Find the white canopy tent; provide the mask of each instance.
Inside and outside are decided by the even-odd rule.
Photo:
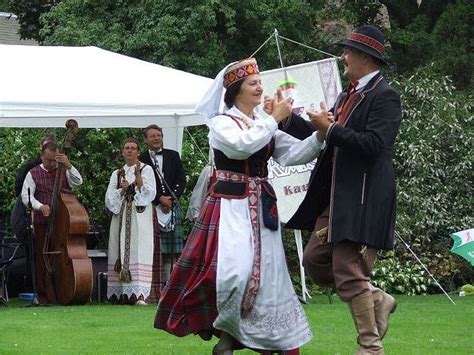
[[[150,124],[157,124],[164,128],[165,146],[172,149],[181,150],[183,127],[204,124],[203,118],[192,111],[196,104],[212,83],[211,79],[140,60],[93,47],[80,47],[0,45],[0,127],[64,127],[65,121],[70,118],[77,119],[80,128],[144,127]]]

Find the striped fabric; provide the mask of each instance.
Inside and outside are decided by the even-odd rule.
[[[151,290],[149,298],[149,303],[157,303],[159,299],[162,290],[164,286],[163,277],[163,266],[160,248],[160,231],[155,208],[153,208],[153,243],[154,247],[153,252],[152,280],[151,285]]]
[[[212,330],[212,325],[217,316],[216,295],[216,278],[218,243],[218,224],[220,216],[220,199],[208,196],[203,205],[201,214],[194,225],[188,238],[186,246],[174,267],[168,282],[162,292],[154,324],[155,328],[162,329],[177,336],[183,336],[203,330]]]
[[[160,232],[160,250],[162,254],[178,254],[182,252],[183,248],[183,240],[182,236],[183,232],[182,229],[182,215],[178,206],[176,205],[173,212],[175,216],[175,223],[174,230],[167,232]]]

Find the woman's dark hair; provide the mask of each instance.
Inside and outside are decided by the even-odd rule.
[[[241,86],[244,80],[243,79],[230,85],[225,92],[224,101],[228,108],[230,108],[234,105],[236,96],[237,96],[240,91]]]

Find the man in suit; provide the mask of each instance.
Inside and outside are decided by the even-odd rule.
[[[343,47],[344,51],[340,59],[344,67],[344,76],[351,81],[350,87],[339,95],[332,110],[328,111],[321,102],[321,112],[308,112],[313,126],[293,114],[282,128],[289,133],[302,138],[308,135],[315,129],[320,130],[326,137],[326,146],[319,158],[312,174],[305,198],[285,227],[295,229],[305,229],[313,232],[304,252],[303,265],[314,282],[323,287],[334,287],[342,300],[348,303],[358,334],[359,354],[383,354],[382,340],[387,330],[389,316],[396,308],[395,298],[370,284],[370,276],[377,251],[393,248],[394,236],[396,197],[393,158],[394,144],[401,120],[401,107],[399,95],[389,85],[380,72],[380,67],[387,64],[384,58],[384,39],[382,33],[375,26],[361,26],[343,40],[335,44]]]
[[[153,291],[151,300],[156,301],[162,286],[166,283],[176,258],[182,252],[183,244],[181,222],[181,211],[173,197],[173,193],[178,200],[183,193],[186,185],[185,175],[182,163],[178,152],[170,149],[163,148],[163,133],[161,128],[156,125],[149,125],[144,130],[144,139],[149,149],[140,156],[141,161],[153,167],[156,181],[156,194],[153,204],[155,206],[158,218],[155,222],[154,271],[152,286],[157,293],[156,298]],[[167,219],[171,223],[164,223]],[[162,274],[160,278],[158,274]]]

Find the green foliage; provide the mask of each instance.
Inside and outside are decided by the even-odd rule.
[[[403,118],[398,143],[396,147],[396,173],[399,189],[399,220],[398,228],[402,235],[431,236],[442,236],[447,239],[451,233],[471,227],[474,223],[472,213],[472,185],[467,183],[472,179],[473,158],[472,151],[474,142],[472,109],[473,105],[472,96],[455,92],[452,83],[448,77],[440,77],[432,71],[430,66],[417,71],[412,77],[402,77],[392,82],[400,93],[403,106]]]
[[[472,90],[474,86],[473,80],[474,64],[474,7],[472,1],[461,0],[456,2],[456,4],[450,4],[440,17],[433,31],[434,42],[436,49],[435,56],[437,64],[436,69],[438,73],[451,76],[458,87],[462,89],[469,88]]]
[[[11,12],[10,1],[11,0],[0,0],[0,12]]]
[[[447,278],[455,271],[445,262],[449,259],[450,233],[470,228],[474,225],[474,217],[472,213],[472,175],[474,160],[472,153],[474,141],[472,106],[473,102],[471,95],[455,91],[451,81],[448,77],[439,77],[430,66],[418,70],[412,77],[400,77],[392,82],[401,95],[403,107],[403,118],[397,145],[395,162],[398,190],[397,230],[404,239],[412,243],[415,251],[425,256],[447,284],[451,285],[452,280]],[[461,277],[473,278],[472,272],[464,268],[466,273]],[[457,270],[464,269],[460,265]]]
[[[461,291],[465,292],[465,295],[474,295],[474,286],[470,284],[466,284],[461,287]]]
[[[385,258],[377,261],[373,270],[372,283],[376,286],[381,288],[387,292],[397,294],[415,295],[426,294],[430,288],[430,287],[435,285],[434,281],[427,274],[420,264],[415,260],[413,258],[402,261],[400,259],[396,258],[393,252],[388,252]]]
[[[395,21],[391,32],[387,34],[387,39],[391,45],[391,60],[396,66],[398,72],[403,73],[408,72],[418,66],[423,65],[432,58],[433,54],[434,46],[432,37],[430,33],[429,24],[430,20],[426,15],[421,14],[416,17],[404,28],[400,28]]]
[[[311,24],[316,12],[315,8],[305,2],[297,1],[285,1],[276,3],[272,1],[223,1],[219,0],[183,1],[139,1],[126,0],[106,1],[92,0],[86,1],[64,0],[41,17],[42,28],[39,34],[45,45],[93,45],[153,62],[203,75],[213,76],[228,62],[250,56],[268,37],[276,27],[285,36],[310,45],[314,44],[312,31],[301,31],[290,19],[294,19],[300,23]],[[310,57],[314,60],[314,53],[291,45],[285,50],[287,63],[302,63]],[[258,55],[260,64],[264,67],[273,68],[279,66],[277,54],[275,46],[270,46]]]
[[[20,22],[20,37],[23,39],[34,39],[40,42],[41,38],[39,34],[41,26],[39,21],[41,14],[48,11],[56,4],[60,2],[60,0],[9,0],[8,2],[9,10],[18,16],[19,24]]]

